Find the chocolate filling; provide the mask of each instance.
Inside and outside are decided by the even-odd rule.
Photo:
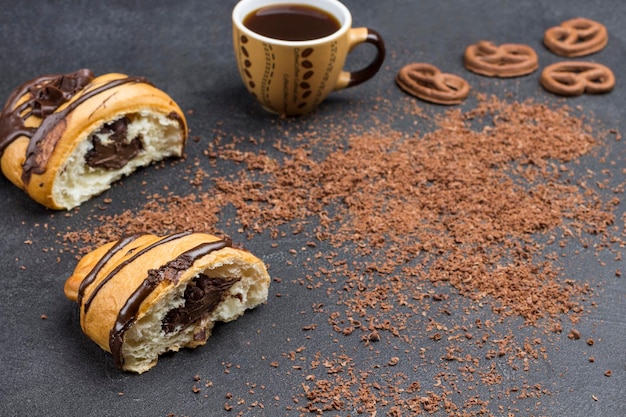
[[[130,121],[129,117],[123,117],[115,121],[106,124],[90,137],[93,147],[85,156],[85,160],[88,165],[95,168],[99,167],[110,170],[113,169],[121,169],[143,149],[142,136],[139,135],[129,141],[127,140],[128,128]],[[102,142],[102,136],[107,138]]]
[[[141,305],[148,296],[165,280],[176,283],[183,271],[192,266],[196,260],[214,251],[231,246],[230,238],[201,244],[183,253],[173,260],[167,263],[158,269],[149,270],[148,275],[130,296],[119,312],[116,320],[110,332],[109,339],[109,346],[117,367],[122,369],[124,360],[121,353],[124,335],[127,330],[133,325]],[[158,245],[186,236],[189,232],[184,232],[166,237],[141,250],[125,261],[99,283],[83,307],[85,315],[91,301],[100,288],[104,285],[124,267],[135,259]]]
[[[197,321],[203,314],[212,312],[222,300],[225,294],[237,280],[236,278],[213,278],[203,274],[200,274],[187,286],[184,292],[185,304],[168,312],[162,322],[162,329],[167,333],[171,333],[181,327],[185,327]]]

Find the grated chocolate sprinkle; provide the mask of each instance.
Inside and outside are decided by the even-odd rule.
[[[264,143],[265,138],[234,138],[226,145],[220,141],[228,134],[217,132],[215,141],[207,145],[207,159],[196,173],[198,192],[187,195],[153,195],[140,210],[129,210],[117,215],[97,214],[98,228],[64,232],[65,243],[87,249],[128,233],[149,232],[162,234],[191,229],[221,234],[218,226],[226,209],[237,213],[225,222],[250,239],[270,239],[278,242],[288,235],[302,235],[303,247],[292,248],[293,265],[299,262],[302,278],[291,281],[319,294],[320,303],[311,309],[333,330],[332,343],[354,336],[363,352],[371,352],[375,359],[379,344],[398,344],[398,354],[378,359],[376,366],[362,366],[344,349],[331,354],[311,353],[307,367],[287,352],[282,361],[270,361],[272,372],[301,373],[302,383],[294,389],[290,409],[319,414],[350,410],[371,415],[382,407],[388,415],[399,416],[409,409],[416,414],[444,412],[448,415],[491,415],[490,400],[476,393],[458,397],[459,380],[496,388],[505,380],[498,361],[513,371],[528,372],[534,361],[548,360],[550,352],[544,338],[560,337],[565,321],[576,324],[593,305],[591,284],[567,277],[562,267],[565,247],[588,248],[591,241],[599,251],[621,241],[614,233],[616,201],[605,201],[593,175],[582,177],[577,165],[600,145],[605,133],[593,132],[587,120],[570,109],[531,101],[511,102],[480,96],[478,106],[468,111],[454,109],[430,118],[417,108],[402,113],[434,127],[426,133],[407,134],[374,122],[375,128],[365,131],[353,126],[342,127],[332,123],[321,129],[292,135],[285,120],[285,140],[275,142],[272,151],[238,150],[239,143]],[[551,395],[547,387],[523,380],[505,393],[513,405],[497,412],[515,414],[515,401]],[[521,323],[544,332],[534,337],[518,337],[503,323]],[[416,329],[440,347],[441,354],[435,359],[410,329]],[[231,176],[212,177],[206,172],[218,164],[233,164],[238,170]],[[417,380],[402,367],[408,364],[427,371],[433,381]],[[305,339],[322,337],[319,323],[302,328]],[[481,311],[486,305],[497,319],[487,319]],[[580,339],[573,329],[566,337]],[[212,180],[210,191],[201,190]],[[306,260],[298,256],[306,250]]]

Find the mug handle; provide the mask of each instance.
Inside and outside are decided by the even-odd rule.
[[[363,27],[350,29],[348,43],[348,50],[351,51],[358,45],[362,43],[369,43],[374,45],[377,51],[374,59],[368,66],[356,71],[342,71],[335,86],[334,90],[338,90],[358,85],[372,78],[378,71],[382,65],[385,57],[386,52],[384,42],[379,33],[372,29]]]

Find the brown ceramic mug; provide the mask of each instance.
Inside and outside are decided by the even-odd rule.
[[[352,28],[352,17],[346,6],[336,0],[242,0],[234,7],[232,15],[234,49],[241,78],[248,90],[268,111],[287,116],[306,114],[315,108],[333,91],[357,85],[372,78],[381,67],[385,56],[384,42],[377,32],[368,28]],[[362,43],[370,43],[376,47],[376,55],[370,64],[358,71],[347,71],[343,69],[347,56],[353,48]]]

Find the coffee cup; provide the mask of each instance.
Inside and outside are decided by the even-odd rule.
[[[374,30],[364,27],[352,28],[352,18],[349,9],[337,0],[241,0],[234,8],[232,14],[234,50],[240,75],[247,89],[266,110],[284,116],[303,115],[315,109],[331,92],[360,84],[370,79],[378,72],[385,58],[385,47],[382,37]],[[372,61],[362,69],[354,71],[346,71],[344,67],[347,56],[356,46],[363,43],[375,45],[376,53]]]

